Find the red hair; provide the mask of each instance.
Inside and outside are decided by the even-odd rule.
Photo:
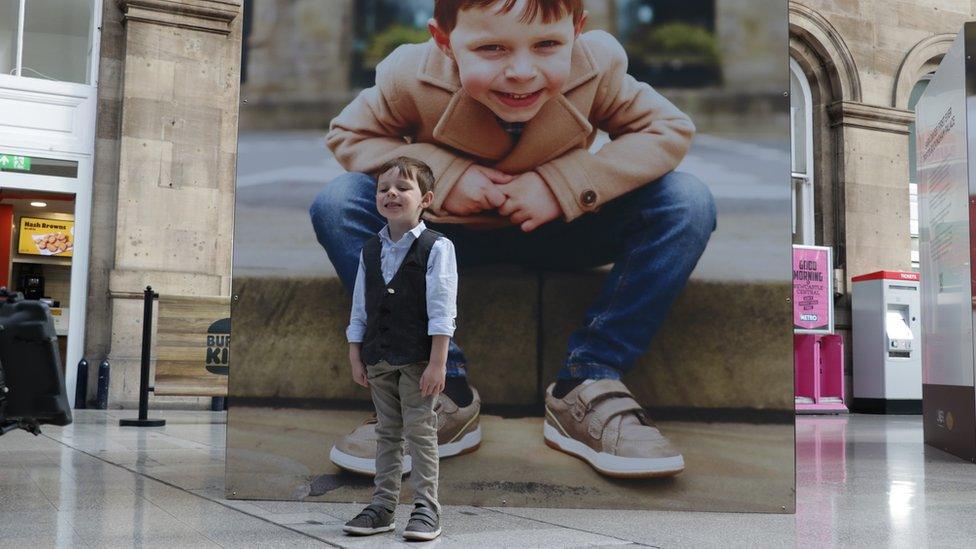
[[[542,23],[550,23],[558,20],[567,14],[571,14],[574,25],[578,24],[583,14],[583,0],[527,0],[520,20],[525,23],[529,23],[541,15]],[[502,3],[499,9],[500,13],[508,13],[513,9],[518,0],[435,0],[434,11],[434,18],[442,30],[448,35],[455,28],[459,11],[470,9],[486,9],[495,4]]]

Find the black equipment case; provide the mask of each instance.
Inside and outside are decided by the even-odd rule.
[[[0,287],[0,435],[18,427],[37,434],[39,424],[67,425],[71,423],[72,417],[66,392],[53,319],[47,305],[38,301],[24,299],[21,294],[9,292]]]

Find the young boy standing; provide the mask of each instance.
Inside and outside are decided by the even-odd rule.
[[[400,156],[379,166],[375,195],[375,208],[388,222],[362,249],[354,289],[352,310],[347,335],[353,381],[370,389],[378,420],[375,427],[377,437],[375,489],[371,504],[344,526],[345,533],[366,535],[393,530],[393,513],[399,498],[403,456],[403,440],[407,440],[412,460],[411,480],[415,506],[403,536],[410,540],[432,540],[440,534],[438,497],[438,440],[434,405],[436,396],[444,389],[448,346],[455,329],[457,282],[455,253],[451,241],[426,227],[419,217],[432,202],[434,177],[426,163]]]
[[[627,53],[614,37],[603,31],[582,32],[586,19],[581,0],[435,0],[428,43],[400,46],[377,66],[375,86],[362,91],[332,122],[326,141],[338,161],[350,172],[329,182],[311,206],[312,225],[344,284],[351,285],[358,250],[383,221],[372,209],[368,172],[388,158],[407,154],[429,163],[437,180],[425,219],[455,242],[461,264],[511,263],[550,269],[587,268],[613,264],[601,291],[568,343],[563,367],[546,392],[543,437],[548,445],[578,457],[603,474],[616,477],[668,476],[684,470],[683,456],[650,421],[621,379],[646,350],[690,276],[715,227],[716,208],[708,188],[694,176],[673,171],[688,152],[695,129],[691,120],[658,92],[627,74]],[[463,384],[469,364],[459,346],[450,342],[444,409],[456,415],[467,409],[465,421],[446,422],[440,431],[443,451],[470,434],[455,429],[477,423],[478,394]],[[367,423],[336,444],[333,461],[342,466],[361,459],[374,435]],[[589,152],[599,129],[612,139],[596,152]],[[479,431],[473,429],[461,451],[477,448]]]

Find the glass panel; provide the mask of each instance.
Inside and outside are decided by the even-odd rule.
[[[915,124],[913,122],[909,124],[909,149],[908,153],[909,163],[909,179],[910,183],[917,183],[917,176],[916,172],[917,166],[915,154],[916,141]],[[929,78],[924,78],[915,84],[910,94],[908,105],[909,110],[914,110],[916,104],[930,82]]]
[[[91,26],[93,19],[93,0],[28,0],[26,4],[23,61],[21,76],[79,83],[89,83],[91,56],[92,51]]]
[[[0,0],[0,73],[10,75],[15,74],[17,39],[19,12],[19,0]]]
[[[909,168],[910,227],[911,249],[911,263],[913,271],[918,271],[920,266],[919,259],[918,190],[917,180],[916,139],[915,122],[909,124],[909,148],[908,152]],[[909,97],[908,108],[912,111],[930,82],[929,78],[925,77],[914,85]]]
[[[915,183],[909,183],[910,213],[910,235],[917,238],[919,234],[918,221],[918,190],[917,192],[918,185]]]
[[[807,107],[802,87],[794,70],[790,70],[791,134],[793,150],[792,158],[793,162],[792,171],[799,173],[806,173],[807,169],[806,164],[807,154],[806,156],[807,120],[806,111]]]
[[[803,189],[805,188],[806,182],[805,178],[797,177],[792,177],[793,209],[793,244],[811,244],[804,241],[804,229],[806,218],[809,214],[806,210],[808,206],[804,197]]]

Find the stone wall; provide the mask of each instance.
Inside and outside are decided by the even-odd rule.
[[[908,93],[921,76],[935,69],[963,22],[976,15],[973,2],[966,0],[938,0],[924,3],[884,0],[806,0],[790,3],[791,54],[802,59],[801,49],[810,51],[821,68],[805,68],[809,80],[830,79],[827,83],[813,81],[815,108],[827,114],[816,125],[815,141],[822,164],[833,164],[832,170],[819,172],[818,193],[835,195],[840,213],[820,212],[822,218],[841,224],[840,230],[822,226],[818,238],[841,248],[840,261],[846,264],[847,283],[852,276],[880,269],[910,269],[908,177],[908,126],[914,116],[907,108]],[[844,234],[840,242],[833,242],[832,234]]]
[[[958,34],[964,22],[976,16],[976,10],[971,0],[929,0],[922,2],[899,0],[807,0],[797,3],[807,5],[824,17],[836,30],[850,49],[857,67],[861,82],[863,102],[874,105],[906,108],[907,104],[893,104],[893,91],[896,79],[903,62],[912,48],[931,36],[945,33]]]

